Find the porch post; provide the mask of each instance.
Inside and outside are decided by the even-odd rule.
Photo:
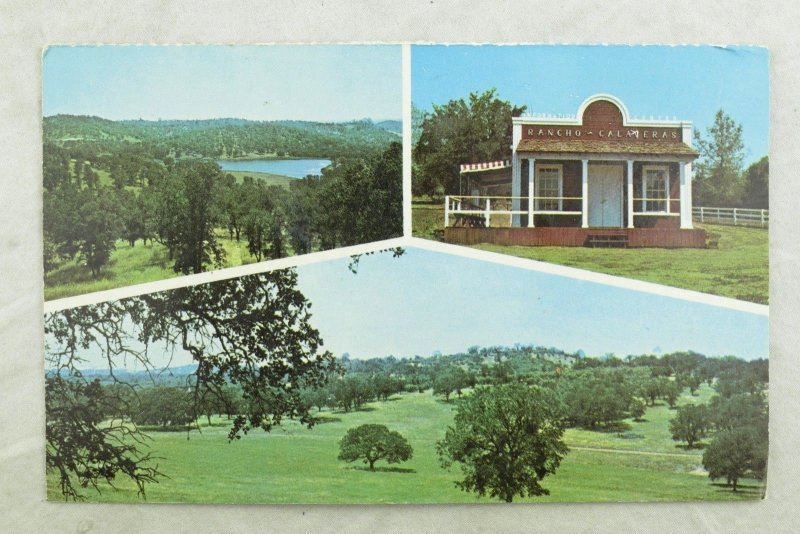
[[[679,164],[680,190],[680,228],[685,229],[692,229],[692,209],[691,188],[692,162],[682,163]]]
[[[582,228],[588,228],[588,159],[583,159],[582,162]]]
[[[535,187],[534,189],[535,171],[535,158],[528,158],[528,163],[529,167],[528,171],[528,227],[533,228],[534,226],[534,195]]]
[[[627,160],[627,192],[628,196],[627,211],[627,228],[634,228],[634,206],[633,183],[633,160]]]
[[[512,211],[519,211],[520,207],[521,185],[521,160],[515,150],[512,156]],[[520,214],[512,214],[512,227],[520,227]]]

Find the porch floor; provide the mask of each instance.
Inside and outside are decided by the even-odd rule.
[[[657,247],[662,248],[707,248],[707,235],[703,229],[651,228],[583,228],[577,227],[491,228],[447,227],[444,232],[444,240],[449,243],[467,245],[486,243],[510,246],[589,246],[592,241],[608,241],[626,238],[628,248]]]

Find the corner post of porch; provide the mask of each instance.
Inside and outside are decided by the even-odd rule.
[[[582,228],[588,228],[588,159],[583,159],[582,162],[582,222],[581,224]]]
[[[444,208],[444,226],[446,229],[449,225],[449,213],[450,197],[447,195],[445,195]]]
[[[519,211],[520,207],[521,185],[521,160],[515,150],[512,155],[512,211]],[[512,227],[519,227],[521,224],[519,213],[512,214]]]
[[[528,227],[533,228],[534,226],[534,195],[535,187],[534,189],[535,171],[535,158],[528,158],[528,210]]]
[[[692,205],[691,192],[692,166],[692,162],[681,162],[679,166],[680,192],[680,229],[693,229],[692,218]]]
[[[627,160],[627,228],[634,228],[634,207],[633,184],[633,160]]]

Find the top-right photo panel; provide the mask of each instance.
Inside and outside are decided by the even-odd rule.
[[[592,46],[556,45],[514,46],[419,46],[412,47],[413,229],[414,236],[768,305],[768,228],[769,56],[766,48],[731,46]]]

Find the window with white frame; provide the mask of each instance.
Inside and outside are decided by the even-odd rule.
[[[669,211],[668,203],[669,201],[669,171],[667,166],[643,166],[642,171],[642,192],[643,202],[642,211],[647,212],[665,212]]]
[[[535,210],[540,211],[562,211],[563,207],[563,178],[562,165],[550,164],[541,164],[536,166],[535,195]]]

